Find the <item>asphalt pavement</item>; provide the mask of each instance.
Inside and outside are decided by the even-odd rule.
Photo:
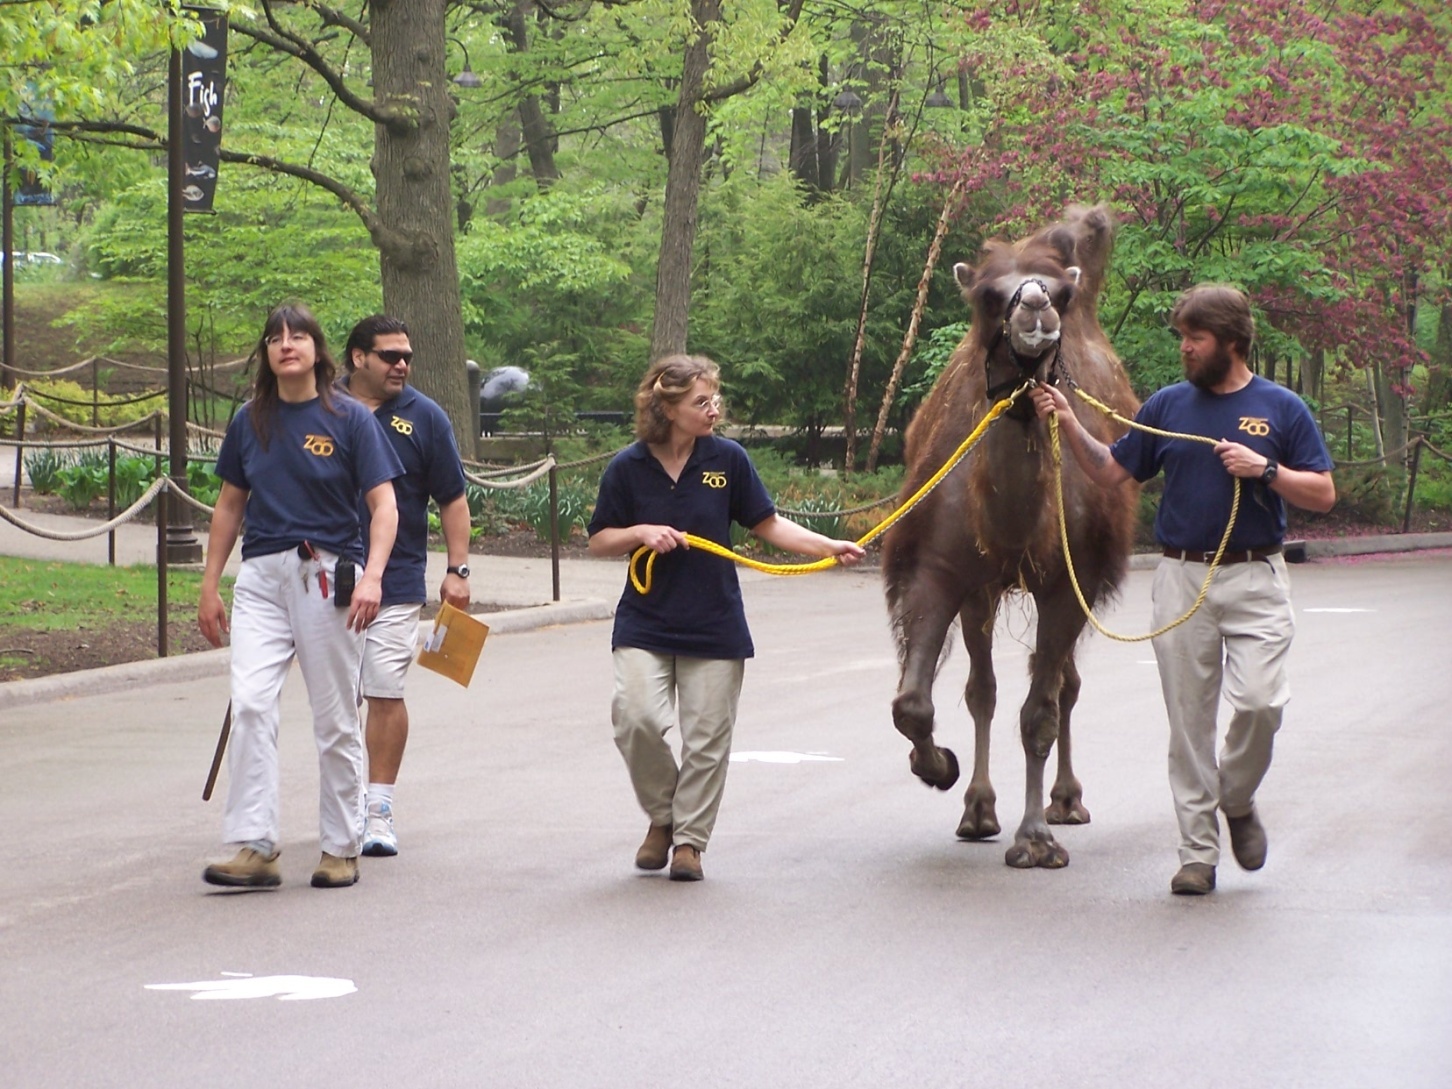
[[[742,581],[758,654],[748,667],[725,802],[699,886],[634,872],[630,862],[645,827],[610,739],[609,609],[624,582],[623,562],[572,561],[562,571],[563,598],[600,606],[601,617],[494,630],[468,690],[420,669],[410,674],[411,739],[398,790],[399,857],[365,860],[357,887],[315,891],[317,775],[304,689],[296,676],[284,688],[282,888],[262,893],[218,892],[200,881],[201,867],[221,854],[219,802],[199,799],[228,692],[225,673],[186,674],[184,655],[137,679],[95,670],[64,691],[0,705],[0,826],[8,832],[0,885],[0,1079],[6,1087],[309,1086],[337,1079],[404,1087],[896,1086],[1247,1089],[1443,1089],[1452,1082],[1452,749],[1447,723],[1452,553],[1325,558],[1293,568],[1298,634],[1292,653],[1293,698],[1260,803],[1272,844],[1266,869],[1249,875],[1224,859],[1217,893],[1200,900],[1170,896],[1176,836],[1166,778],[1164,713],[1149,647],[1091,635],[1081,644],[1075,754],[1093,823],[1058,832],[1073,858],[1066,870],[1018,872],[1002,863],[1009,837],[973,845],[954,839],[965,781],[944,794],[918,784],[889,717],[897,670],[877,573],[858,569],[783,580],[744,571]],[[1032,606],[1006,608],[998,629],[999,709],[992,759],[1001,822],[1011,830],[1022,811],[1023,759],[1015,720],[1026,689]],[[955,645],[936,685],[940,736],[968,766],[973,746],[962,695],[967,659]],[[518,575],[524,614],[551,593],[549,562],[482,559],[472,581],[481,600]],[[1137,567],[1106,622],[1120,632],[1148,629],[1150,573]]]

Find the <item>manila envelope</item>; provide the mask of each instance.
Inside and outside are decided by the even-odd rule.
[[[490,628],[485,624],[471,615],[444,603],[436,616],[434,628],[425,641],[418,658],[418,664],[462,685],[468,687]]]

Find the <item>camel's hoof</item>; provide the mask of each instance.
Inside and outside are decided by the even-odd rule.
[[[956,832],[958,838],[966,840],[981,840],[991,838],[1000,834],[1001,830],[992,801],[985,803],[979,802],[970,802],[965,807],[964,813]]]
[[[1066,849],[1053,840],[1044,841],[1036,840],[1021,840],[1014,843],[1006,852],[1005,861],[1008,866],[1021,869],[1036,868],[1058,869],[1067,866],[1069,862],[1069,855]]]
[[[926,773],[920,769],[916,748],[910,754],[910,768],[913,774],[919,778],[928,786],[945,791],[954,786],[960,775],[959,764],[952,750],[938,747],[937,752],[940,756],[941,767],[936,774]]]
[[[1091,823],[1091,817],[1088,811],[1078,800],[1056,799],[1045,810],[1045,820],[1052,825],[1079,825]]]

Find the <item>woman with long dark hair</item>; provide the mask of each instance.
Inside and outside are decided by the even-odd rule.
[[[221,886],[270,887],[279,885],[279,770],[277,746],[282,683],[295,657],[308,690],[319,757],[321,860],[311,879],[315,887],[343,887],[357,882],[362,762],[357,691],[364,630],[380,609],[382,575],[396,533],[397,513],[392,481],[403,469],[371,411],[332,390],[336,369],[317,319],[301,304],[285,304],[270,313],[254,352],[254,393],[228,426],[215,469],[223,484],[212,519],[198,610],[200,631],[216,647],[230,627],[218,583],[239,534],[243,533],[241,569],[235,583],[230,630],[232,715],[223,841],[239,846],[235,858],[206,867],[204,881]],[[361,571],[360,493],[371,513],[368,565]]]

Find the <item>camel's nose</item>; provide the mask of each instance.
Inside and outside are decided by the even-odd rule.
[[[1024,286],[1020,298],[1021,305],[1033,310],[1042,310],[1047,308],[1050,303],[1049,296],[1036,284],[1031,283]]]

